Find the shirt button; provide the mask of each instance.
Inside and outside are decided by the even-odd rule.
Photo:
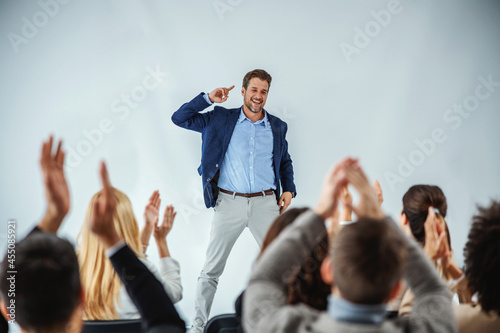
[[[250,154],[253,154],[253,152],[250,152]]]
[[[207,181],[210,181],[210,178],[207,178]]]
[[[218,163],[217,165],[216,163],[216,167],[219,167]]]

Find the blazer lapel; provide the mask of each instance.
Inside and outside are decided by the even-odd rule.
[[[231,109],[227,116],[226,123],[226,127],[224,131],[224,135],[223,146],[222,156],[224,156],[226,152],[235,127],[240,113],[240,109]]]
[[[273,159],[275,170],[276,175],[280,174],[279,173],[279,169],[278,168],[280,164],[281,156],[281,151],[280,147],[282,147],[282,144],[281,139],[282,141],[281,132],[281,128],[275,117],[270,114],[266,111],[268,116],[269,122],[270,123],[273,135]]]

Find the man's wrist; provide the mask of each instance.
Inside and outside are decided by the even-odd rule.
[[[56,234],[65,216],[65,214],[56,214],[48,212],[46,212],[46,213],[42,219],[42,220],[38,225],[39,228],[44,231],[47,232]]]
[[[168,245],[167,244],[166,238],[162,238],[164,237],[160,238],[155,238],[155,240],[158,246],[164,245]]]
[[[214,103],[211,98],[210,99],[209,93],[203,93],[203,96],[206,101],[210,104],[213,104]]]

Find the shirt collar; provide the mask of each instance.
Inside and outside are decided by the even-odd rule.
[[[358,304],[352,303],[342,298],[329,295],[328,298],[328,314],[333,318],[339,321],[354,323],[371,324],[379,324],[383,322],[386,316],[386,305],[382,304],[374,305]]]
[[[267,111],[263,110],[264,114],[264,118],[255,122],[254,124],[259,125],[257,124],[262,124],[262,126],[267,127],[269,126],[269,123]],[[251,122],[250,119],[247,118],[243,111],[243,107],[241,107],[240,112],[240,114],[238,120],[239,123],[244,122],[242,121],[247,120]]]

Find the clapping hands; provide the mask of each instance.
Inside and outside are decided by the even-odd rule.
[[[442,226],[438,217],[435,213],[434,209],[431,205],[428,209],[428,213],[427,218],[424,224],[425,232],[425,240],[424,251],[432,260],[436,261],[441,258],[447,259],[451,254],[447,241],[446,232]]]
[[[47,209],[44,217],[38,226],[41,229],[48,232],[56,233],[64,218],[67,214],[70,208],[70,197],[68,185],[63,171],[65,153],[61,149],[63,141],[59,141],[55,154],[52,154],[53,136],[51,135],[47,141],[43,142],[40,161],[45,189],[45,193],[47,202]]]
[[[145,252],[149,244],[149,240],[152,234],[154,229],[158,222],[159,214],[159,210],[161,202],[160,196],[158,190],[155,190],[149,199],[148,203],[145,208],[144,215],[144,226],[142,230],[140,235],[141,241],[143,248],[143,252]]]
[[[365,174],[359,165],[357,159],[350,158],[346,158],[336,165],[327,175],[324,182],[320,200],[315,210],[317,214],[325,219],[336,215],[337,208],[339,199],[347,185],[350,184],[359,192],[360,198],[359,204],[355,206],[346,198],[344,205],[352,210],[359,218],[364,217],[379,219],[385,217],[380,208],[380,202],[379,198],[370,184]]]

